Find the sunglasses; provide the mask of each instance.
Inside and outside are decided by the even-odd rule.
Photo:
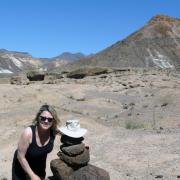
[[[43,122],[47,121],[45,120],[47,119],[50,124],[53,120],[53,118],[48,117],[40,116],[40,120]]]

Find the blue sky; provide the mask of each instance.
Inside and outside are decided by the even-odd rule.
[[[175,17],[180,18],[180,0],[0,0],[0,48],[2,48],[13,51],[28,52],[35,57],[53,57],[67,51],[72,53],[81,52],[85,54],[96,53],[113,44],[118,41],[123,39],[144,25],[150,18],[156,14],[163,14]]]

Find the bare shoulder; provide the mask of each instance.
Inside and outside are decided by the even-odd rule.
[[[26,140],[30,143],[31,143],[32,139],[32,131],[30,127],[26,127],[22,133],[21,138],[21,139]]]
[[[28,128],[25,128],[21,135],[20,140],[19,138],[18,149],[18,156],[22,155],[25,156],[27,150],[32,141],[32,131],[30,127],[26,127]]]

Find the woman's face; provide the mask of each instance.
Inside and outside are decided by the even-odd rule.
[[[42,129],[46,130],[50,128],[52,126],[54,118],[53,120],[53,117],[50,112],[46,111],[44,111],[40,114],[39,121],[39,125]]]

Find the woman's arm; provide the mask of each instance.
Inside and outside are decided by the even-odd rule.
[[[24,170],[29,176],[31,179],[32,180],[40,180],[40,177],[39,177],[34,173],[29,165],[29,164],[25,157],[27,150],[32,140],[32,131],[30,127],[27,127],[22,134],[19,141],[18,146],[17,157],[21,165]]]

